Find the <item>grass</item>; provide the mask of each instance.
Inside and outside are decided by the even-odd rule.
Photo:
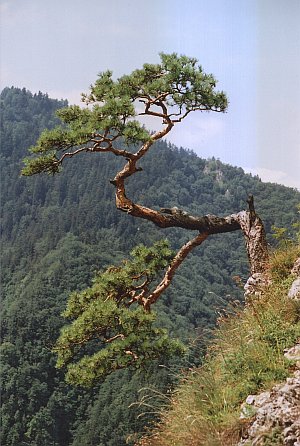
[[[270,261],[270,274],[273,282],[264,292],[262,296],[249,301],[245,308],[236,307],[223,314],[220,318],[204,364],[201,368],[193,369],[182,378],[181,383],[173,395],[169,408],[162,411],[159,422],[149,435],[140,440],[136,445],[145,446],[232,446],[237,444],[240,437],[250,420],[240,420],[241,404],[249,394],[254,394],[270,388],[291,374],[293,364],[283,356],[283,350],[294,345],[300,337],[299,304],[286,297],[293,278],[289,274],[296,258],[300,255],[300,246],[289,245],[274,253]],[[273,444],[271,437],[266,437],[265,444]]]

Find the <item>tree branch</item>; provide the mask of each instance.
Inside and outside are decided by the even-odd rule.
[[[115,340],[116,339],[121,338],[122,340],[126,337],[125,336],[124,334],[118,334],[108,339],[105,339],[105,343],[109,343]]]
[[[56,162],[55,164],[57,165],[61,165],[63,162],[65,158],[70,158],[80,153],[85,152],[92,152],[93,150],[93,148],[91,147],[83,147],[78,149],[73,152],[67,152],[62,155]]]
[[[187,256],[195,247],[200,245],[208,236],[209,234],[205,233],[201,233],[181,247],[175,256],[168,268],[162,280],[161,281],[150,295],[146,297],[141,294],[140,296],[140,300],[145,309],[145,310],[149,311],[152,304],[156,302],[160,296],[169,286],[177,269],[182,263]]]

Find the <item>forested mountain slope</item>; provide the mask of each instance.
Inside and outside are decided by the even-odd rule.
[[[50,350],[64,321],[60,315],[68,295],[71,291],[88,286],[95,271],[125,257],[133,246],[141,242],[148,244],[166,236],[175,248],[189,237],[180,229],[160,230],[147,222],[139,221],[117,211],[114,205],[114,188],[108,181],[115,174],[120,160],[102,154],[80,157],[65,165],[63,175],[28,178],[20,177],[22,161],[44,127],[53,127],[57,122],[53,114],[56,109],[66,105],[64,101],[53,100],[41,93],[34,95],[24,89],[6,88],[1,93],[1,263],[2,288],[1,329],[2,348],[1,373],[3,381],[2,404],[2,443],[8,446],[35,445],[76,446],[123,446],[128,435],[140,432],[153,416],[136,417],[145,410],[137,405],[127,407],[141,396],[138,392],[140,388],[152,386],[163,393],[172,385],[173,378],[167,369],[154,364],[152,369],[141,372],[125,371],[116,373],[90,391],[71,388],[64,383],[62,374],[54,368],[55,358]],[[205,160],[188,151],[160,142],[143,162],[143,172],[136,176],[127,189],[136,201],[159,208],[177,206],[195,215],[209,214],[226,215],[244,208],[248,193],[254,194],[258,212],[265,222],[268,234],[272,225],[291,228],[297,217],[296,205],[300,202],[300,194],[291,188],[263,183],[258,179],[245,174],[242,169],[222,164],[218,159]],[[217,307],[225,305],[224,300],[241,298],[242,294],[231,277],[240,276],[245,280],[248,273],[241,233],[218,235],[206,242],[182,266],[173,285],[158,305],[160,323],[185,342],[198,336],[202,339],[207,328],[214,324]],[[190,365],[200,362],[199,352],[204,342],[194,342],[190,353],[184,361]],[[184,362],[175,359],[168,367],[176,368]]]

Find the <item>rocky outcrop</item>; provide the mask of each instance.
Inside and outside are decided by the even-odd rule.
[[[300,257],[299,257],[294,264],[294,265],[291,271],[291,274],[295,276],[300,277]]]
[[[300,277],[296,279],[295,279],[289,291],[288,296],[288,297],[296,300],[300,300]]]
[[[300,446],[300,342],[283,352],[286,359],[293,362],[296,370],[292,376],[286,379],[286,381],[273,387],[270,391],[255,395],[249,395],[242,407],[240,419],[248,419],[250,423],[248,429],[244,432],[243,437],[238,444],[238,446],[256,446],[268,444],[292,446]],[[298,258],[293,267],[291,274],[296,277],[289,291],[288,296],[293,299],[300,299],[300,258]],[[257,292],[261,285],[258,280],[258,284],[248,284],[255,287],[248,291]]]
[[[292,284],[292,285],[289,291],[288,296],[289,297],[296,300],[300,300],[300,258],[298,258],[293,267],[291,271],[291,274],[296,277]]]
[[[267,285],[270,283],[268,277],[263,273],[253,273],[248,279],[245,285],[244,286],[245,293],[244,294],[246,302],[249,297],[259,297],[262,293]]]
[[[264,392],[258,395],[249,395],[242,407],[241,418],[243,419],[252,417],[252,421],[248,429],[237,446],[264,445],[267,439],[270,441],[273,435],[274,443],[268,443],[268,444],[292,446],[300,446],[300,370],[297,370],[292,377],[288,378],[284,383],[275,386],[268,392]],[[300,361],[300,345],[297,346],[297,360]]]

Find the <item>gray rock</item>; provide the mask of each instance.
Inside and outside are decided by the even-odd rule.
[[[275,429],[279,429],[281,433],[283,444],[289,446],[300,446],[300,370],[297,370],[292,377],[288,378],[284,383],[274,386],[270,392],[264,392],[259,395],[249,395],[246,400],[247,406],[252,405],[255,409],[254,418],[243,438],[238,444],[238,446],[249,445],[257,445],[262,444],[266,433],[271,434]],[[241,417],[246,418],[247,411],[243,410],[245,406],[243,404]],[[254,416],[249,410],[249,419]],[[298,352],[296,345],[294,350]]]
[[[296,361],[300,361],[300,344],[296,344],[296,345],[289,349],[285,349],[284,352],[284,356],[289,360]]]
[[[292,284],[292,285],[288,293],[288,297],[295,300],[300,300],[300,277],[298,277]]]
[[[269,280],[264,273],[255,273],[249,277],[245,285],[244,286],[245,293],[244,294],[246,299],[251,296],[255,296],[259,297],[261,294],[264,288],[269,284]]]
[[[294,265],[291,271],[291,274],[296,276],[299,277],[300,277],[300,257],[299,257],[294,264]]]

